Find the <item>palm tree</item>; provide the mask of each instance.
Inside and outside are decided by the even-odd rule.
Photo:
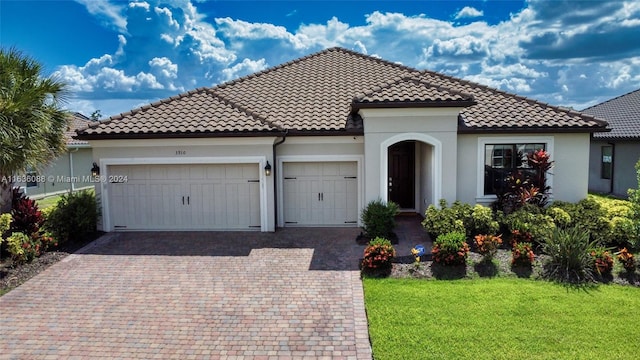
[[[65,151],[64,132],[67,126],[68,114],[59,107],[67,95],[67,85],[55,78],[42,76],[42,65],[32,58],[13,48],[8,49],[0,48],[0,214],[11,211],[11,197],[14,180],[13,175],[23,172],[27,167],[40,168]]]

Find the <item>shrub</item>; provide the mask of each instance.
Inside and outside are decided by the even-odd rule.
[[[11,214],[7,213],[5,214],[0,214],[0,240],[2,237],[2,235],[10,229],[10,227],[12,220]]]
[[[97,204],[94,193],[90,191],[80,191],[63,195],[53,210],[48,214],[45,228],[52,233],[54,238],[60,243],[81,240],[96,232],[98,214]]]
[[[507,214],[517,210],[521,207],[528,204],[543,208],[548,202],[550,188],[546,183],[546,175],[553,166],[554,161],[550,161],[550,154],[541,148],[531,153],[526,154],[526,163],[530,171],[518,170],[508,175],[505,186],[496,193],[497,199],[493,204],[493,208],[504,212]],[[519,152],[518,156],[522,156]]]
[[[502,240],[501,235],[485,235],[481,234],[474,237],[474,242],[476,246],[479,253],[484,256],[484,258],[488,260],[493,258],[497,252],[498,248],[502,244]]]
[[[611,273],[614,263],[613,257],[611,255],[608,249],[599,246],[591,250],[590,254],[593,260],[594,265],[594,269],[598,274],[602,275]]]
[[[521,243],[531,243],[532,241],[532,235],[528,232],[522,232],[516,229],[511,231],[511,236],[510,245],[514,248],[516,244]]]
[[[14,262],[21,263],[30,261],[44,253],[50,246],[57,246],[57,244],[53,238],[49,233],[39,234],[41,233],[35,233],[28,235],[18,232],[13,232],[7,239],[8,250]]]
[[[465,232],[464,219],[466,217],[465,210],[459,202],[454,202],[451,208],[449,208],[446,200],[442,199],[439,201],[440,208],[438,208],[432,204],[427,209],[425,213],[425,218],[422,223],[423,226],[432,237],[433,238],[437,237],[442,234],[450,232]]]
[[[533,205],[524,205],[519,209],[504,217],[504,224],[512,235],[516,231],[520,234],[528,233],[531,237],[531,241],[538,243],[542,243],[546,238],[550,237],[555,227],[556,227],[552,217],[547,215],[539,208]]]
[[[578,227],[573,227],[565,229],[559,228],[554,229],[552,236],[548,238],[543,242],[542,247],[543,252],[549,257],[545,265],[545,275],[560,282],[571,283],[582,283],[594,280],[593,267],[594,261],[590,254],[591,249],[595,248],[596,242],[590,240],[590,237],[588,232]]]
[[[20,232],[28,235],[38,233],[44,221],[44,219],[35,201],[28,198],[17,188],[13,188],[13,198],[11,214],[13,219],[11,223],[11,232]]]
[[[625,248],[623,248],[623,249],[616,253],[617,260],[619,261],[627,272],[632,273],[635,271],[636,267],[634,255]]]
[[[465,263],[470,248],[466,242],[466,237],[464,232],[449,232],[438,236],[432,248],[432,252],[434,261],[446,265],[460,265]]]
[[[528,242],[520,242],[513,245],[512,253],[511,266],[519,266],[530,267],[535,260],[535,255],[532,249],[532,244]]]
[[[446,200],[440,199],[439,208],[430,204],[425,213],[425,220],[421,223],[433,238],[449,232],[463,232],[470,236],[481,234],[495,234],[499,228],[499,223],[493,219],[493,212],[491,209],[478,204],[472,207],[471,205],[456,201],[449,208]]]
[[[565,228],[570,226],[572,221],[571,216],[563,209],[559,207],[550,207],[546,210],[546,214],[552,218],[554,223],[556,226]]]
[[[374,239],[380,237],[387,238],[392,236],[395,225],[395,219],[394,219],[398,212],[398,205],[390,201],[386,203],[379,199],[374,201],[369,202],[363,211],[361,217],[364,227],[365,232],[369,238]]]
[[[492,235],[497,233],[499,229],[499,223],[494,218],[494,214],[491,208],[476,204],[472,209],[470,215],[467,219],[463,220],[468,237],[480,234],[488,234]]]
[[[368,246],[364,249],[364,258],[362,261],[362,269],[365,271],[384,270],[390,270],[392,264],[392,260],[395,255],[395,250],[390,241],[383,238],[379,237],[370,241]]]

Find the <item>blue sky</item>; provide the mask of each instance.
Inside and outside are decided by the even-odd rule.
[[[0,45],[17,47],[42,62],[48,74],[54,74],[68,83],[73,95],[66,106],[71,110],[89,114],[98,108],[106,117],[201,86],[211,86],[333,46],[340,46],[420,69],[434,70],[554,104],[579,109],[640,88],[640,1],[634,1],[362,1],[308,1],[98,0],[0,0]]]

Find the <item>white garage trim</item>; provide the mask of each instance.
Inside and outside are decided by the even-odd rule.
[[[267,211],[268,202],[267,200],[266,177],[263,169],[267,161],[266,156],[251,156],[249,157],[191,157],[169,158],[108,158],[100,159],[101,179],[105,181],[100,182],[101,196],[102,221],[104,230],[109,232],[114,230],[111,223],[109,208],[109,194],[108,192],[109,166],[114,165],[177,165],[200,164],[255,164],[259,167],[260,181],[260,228],[262,232],[266,232],[268,224]]]
[[[278,227],[284,227],[284,174],[283,170],[285,162],[356,162],[357,170],[357,180],[358,188],[357,195],[358,221],[357,225],[362,227],[360,216],[360,212],[363,207],[364,175],[363,168],[364,156],[360,155],[290,155],[286,156],[278,156],[277,161],[278,166],[277,173],[277,179],[278,193],[277,197],[278,211]]]

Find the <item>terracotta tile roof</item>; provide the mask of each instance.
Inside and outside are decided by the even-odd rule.
[[[353,100],[353,108],[397,106],[409,106],[413,105],[418,106],[467,106],[473,104],[473,96],[449,89],[441,86],[437,86],[414,77],[405,77],[396,79],[381,86],[377,86],[360,95],[356,96]]]
[[[584,114],[571,110],[551,105],[475,83],[424,70],[421,75],[422,80],[434,85],[443,86],[453,90],[472,95],[477,103],[462,110],[459,117],[459,132],[467,132],[493,130],[498,131],[548,130],[553,131],[564,130],[575,131],[579,130],[592,131],[606,126],[606,122],[589,115]]]
[[[339,48],[332,48],[226,84],[220,85],[213,91],[244,105],[272,119],[282,127],[293,131],[334,130],[363,130],[349,128],[347,118],[350,112],[353,97],[389,80],[409,75],[416,70],[396,64]]]
[[[332,48],[208,89],[202,88],[157,102],[108,119],[79,133],[81,138],[154,137],[161,136],[222,136],[227,134],[246,135],[287,131],[294,133],[363,133],[362,120],[356,110],[361,107],[384,106],[467,106],[460,114],[458,131],[590,131],[603,128],[605,123],[591,116],[549,105],[470,82],[428,71],[420,71],[404,66],[341,48]]]
[[[232,103],[206,88],[201,88],[148,105],[126,113],[111,117],[98,123],[92,124],[86,129],[82,130],[81,134],[91,135],[98,134],[129,135],[146,137],[150,135],[155,136],[183,134],[196,135],[209,135],[213,133],[247,133],[281,130],[269,123],[265,117],[247,110],[241,106]]]
[[[634,91],[606,101],[583,110],[581,111],[604,119],[609,123],[610,132],[597,132],[593,134],[594,138],[623,140],[640,139],[640,89]]]
[[[91,120],[85,116],[77,112],[70,115],[69,125],[64,133],[64,136],[67,146],[88,145],[88,141],[84,140],[75,139],[76,133],[77,130],[85,128],[91,123]]]

